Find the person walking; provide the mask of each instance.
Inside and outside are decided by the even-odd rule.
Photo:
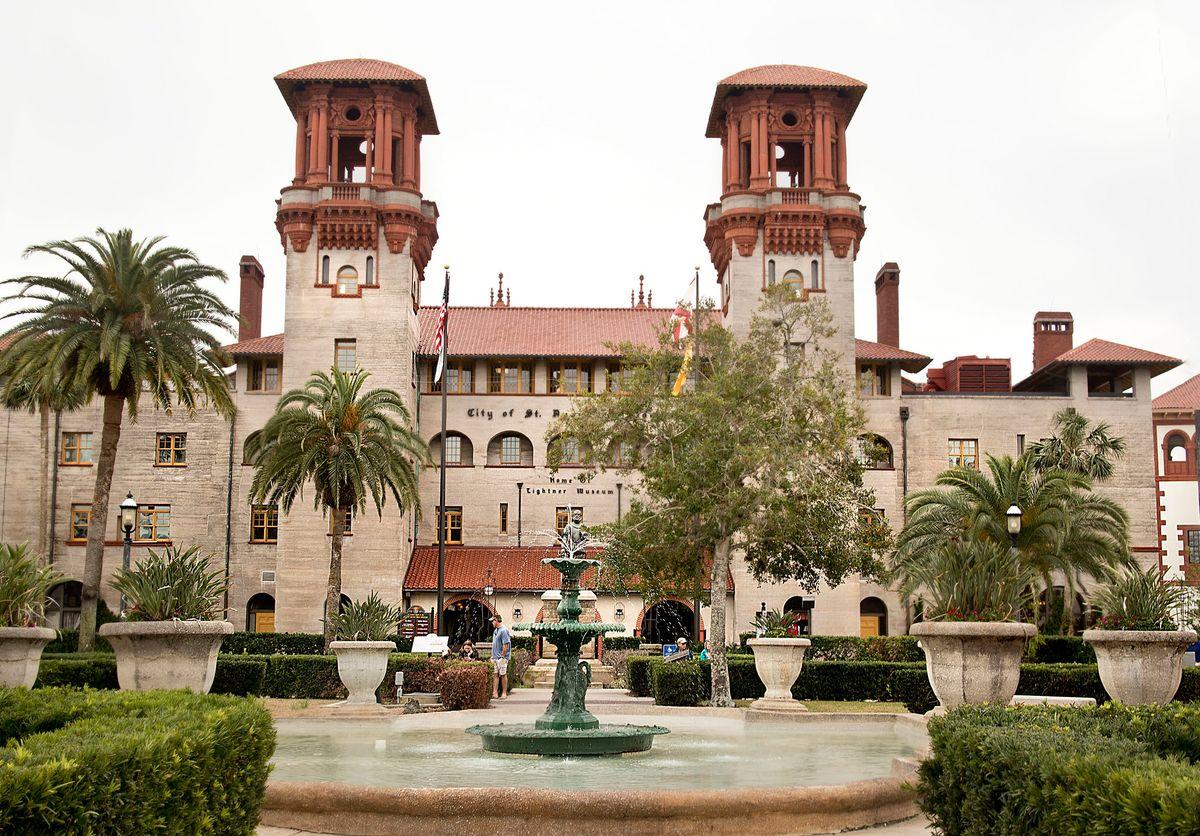
[[[502,623],[502,617],[498,614],[494,614],[491,620],[494,630],[492,639],[491,660],[494,668],[493,681],[493,689],[496,699],[503,700],[507,695],[507,669],[511,652],[511,633]]]

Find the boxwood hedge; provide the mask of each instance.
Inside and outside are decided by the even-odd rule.
[[[1127,706],[1110,703],[1092,709],[973,707],[962,708],[930,721],[931,757],[920,766],[921,806],[940,833],[1045,834],[1200,833],[1200,807],[1194,803],[1200,788],[1200,708],[1191,705]]]
[[[274,727],[268,712],[257,702],[233,697],[172,692],[132,693],[45,687],[38,690],[0,689],[0,747],[0,833],[253,833],[257,823],[275,742]]]

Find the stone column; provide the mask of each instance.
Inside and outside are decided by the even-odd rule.
[[[316,107],[310,105],[307,121],[307,140],[308,156],[307,179],[310,183],[316,181],[318,170],[318,139],[317,141],[319,121]]]
[[[381,169],[385,180],[390,184],[394,182],[392,167],[393,114],[392,105],[385,105],[383,113],[383,124],[381,144],[382,152],[382,164]]]
[[[402,139],[403,157],[403,169],[401,186],[417,189],[416,176],[416,123],[415,112],[408,111],[403,114],[403,135]]]
[[[328,119],[328,102],[319,105],[317,139],[317,167],[319,174],[319,179],[324,180],[328,178],[328,160],[329,142]]]
[[[293,183],[298,185],[303,182],[306,175],[306,146],[308,113],[298,114],[296,118],[297,126],[295,157],[295,173]]]
[[[729,169],[729,176],[724,190],[730,191],[741,182],[740,164],[739,119],[731,111],[728,115],[728,134],[727,147],[729,155],[728,165]]]
[[[331,152],[331,179],[336,183],[339,179],[339,144],[340,134],[336,131],[332,133]]]
[[[848,189],[848,180],[846,166],[847,155],[846,154],[846,140],[844,119],[839,118],[837,129],[838,157],[838,185],[840,189]]]

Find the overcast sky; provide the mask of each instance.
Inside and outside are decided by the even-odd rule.
[[[427,77],[441,132],[422,147],[423,191],[442,213],[432,265],[452,264],[455,304],[483,304],[500,270],[516,305],[624,305],[641,272],[661,305],[683,293],[695,264],[712,294],[716,278],[702,242],[704,205],[719,199],[720,145],[703,134],[716,81],[740,69],[773,62],[812,65],[852,75],[869,85],[848,133],[848,180],[867,206],[867,231],[856,265],[858,335],[875,338],[872,278],[884,260],[901,264],[901,344],[943,361],[960,353],[1012,357],[1016,379],[1030,371],[1032,314],[1039,308],[1074,312],[1077,343],[1096,336],[1186,358],[1187,366],[1155,380],[1156,394],[1200,371],[1196,282],[1200,251],[1200,2],[812,3],[376,3],[160,3],[12,3],[0,10],[0,69],[7,80],[0,131],[0,277],[36,267],[20,255],[27,244],[127,225],[140,235],[165,234],[236,277],[222,292],[235,304],[237,257],[254,253],[268,272],[264,333],[282,329],[283,256],[274,224],[275,199],[293,175],[294,123],[271,78],[283,70],[319,60],[363,56],[397,62]],[[434,269],[425,290],[427,301],[441,289]]]

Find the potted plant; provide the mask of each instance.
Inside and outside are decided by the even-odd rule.
[[[752,704],[751,708],[766,708],[804,710],[804,706],[793,697],[791,688],[801,672],[805,653],[811,643],[809,639],[794,636],[799,619],[797,613],[770,611],[761,613],[757,616],[754,623],[759,637],[748,640],[747,644],[753,649],[756,672],[766,688],[766,694]]]
[[[1193,629],[1180,629],[1193,621],[1194,605],[1186,587],[1164,583],[1156,566],[1144,571],[1128,570],[1110,582],[1099,586],[1092,598],[1092,604],[1102,612],[1095,629],[1084,630],[1083,637],[1095,650],[1102,684],[1111,698],[1124,704],[1165,704],[1173,698],[1181,682],[1183,656],[1188,646],[1198,639]]]
[[[43,647],[57,635],[55,630],[41,626],[50,589],[62,577],[49,568],[42,566],[36,556],[30,554],[26,545],[0,544],[0,687],[16,687],[31,688],[36,680]]]
[[[990,541],[954,541],[907,564],[902,592],[916,596],[924,605],[924,620],[911,627],[910,634],[920,637],[920,645],[925,655],[928,678],[943,711],[965,704],[1010,703],[1018,687],[1021,659],[1026,641],[1037,633],[1034,625],[1017,621],[1018,612],[1029,607],[1034,595],[1035,573],[1021,562],[1014,548],[1009,550]]]
[[[376,704],[377,691],[386,673],[389,654],[397,650],[394,642],[387,640],[403,617],[399,609],[382,601],[373,590],[365,600],[347,603],[340,611],[329,616],[328,621],[335,638],[330,644],[330,648],[337,658],[339,677],[349,692],[344,704]]]
[[[98,632],[115,650],[119,685],[123,690],[186,689],[199,693],[208,693],[214,679],[218,652],[224,637],[235,631],[231,622],[213,620],[228,584],[223,572],[210,570],[210,557],[194,545],[185,551],[172,545],[160,553],[151,550],[140,564],[130,569],[120,569],[114,575],[112,586],[127,599],[128,607],[124,620],[103,625]]]

